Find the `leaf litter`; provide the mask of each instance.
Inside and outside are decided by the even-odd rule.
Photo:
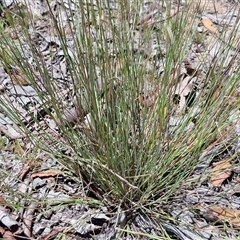
[[[103,207],[91,209],[91,202],[75,204],[67,208],[62,208],[58,211],[48,206],[42,211],[38,211],[36,203],[32,201],[27,209],[23,209],[24,214],[20,218],[19,222],[21,234],[26,237],[40,237],[40,239],[49,239],[57,234],[65,231],[71,239],[75,239],[76,232],[85,239],[108,239],[119,236],[119,232],[115,230],[114,226],[126,221],[126,217],[122,216],[122,221],[107,216],[108,211]],[[61,171],[55,160],[49,157],[45,163],[50,170],[43,169],[34,174],[31,169],[27,168],[30,174],[20,174],[24,167],[17,171],[19,177],[13,177],[10,184],[13,189],[19,188],[18,178],[25,182],[25,189],[22,194],[31,194],[33,199],[44,201],[50,196],[66,196],[75,200],[74,196],[82,196],[82,190],[77,181],[60,174]],[[0,77],[1,86],[4,86],[0,99],[13,103],[28,124],[32,122],[25,108],[27,104],[38,116],[42,109],[41,99],[36,99],[37,95],[33,93],[31,89],[25,87],[29,84],[22,71],[13,66],[9,69],[4,69],[2,65]],[[61,56],[60,39],[52,36],[51,25],[38,19],[35,26],[37,30],[30,29],[33,38],[39,45],[50,71],[59,86],[59,91],[64,92],[64,83],[68,77],[66,60]],[[210,204],[207,208],[214,215],[214,219],[226,221],[234,227],[239,227],[239,212],[229,198],[223,193],[219,193],[210,187],[206,187],[203,183],[202,189],[199,185],[192,192],[193,199],[189,196],[188,205],[196,204],[199,200],[192,200],[196,197]],[[197,63],[197,57],[189,52],[189,59],[196,59],[185,61],[185,68],[181,69],[179,76],[173,76],[179,80],[176,89],[178,111],[180,112],[187,107],[187,96],[192,93],[196,95],[195,82],[195,74],[200,70],[194,67]],[[229,163],[229,155],[233,154],[230,150],[213,157],[218,161],[212,165],[210,177],[211,183],[215,188],[221,188],[224,181],[232,177],[232,183],[237,184],[238,174],[231,170],[238,162],[237,158]],[[203,234],[203,229],[210,225],[204,223],[204,218],[200,221],[203,225],[201,231],[186,228],[183,224],[162,223],[165,230],[182,239],[219,239],[219,234],[217,226],[213,225],[212,233]],[[17,130],[11,121],[1,113],[0,133],[11,140],[18,138],[22,139],[22,143],[26,149],[30,148],[21,134],[21,130]],[[151,83],[148,89],[142,89],[145,93],[139,97],[140,104],[151,109],[157,100],[159,87]],[[227,7],[221,7],[219,2],[216,6],[210,6],[208,16],[199,20],[207,30],[217,35],[218,31],[216,27],[213,13],[216,8],[223,10],[223,16]],[[161,12],[158,7],[154,10],[148,10],[142,17],[139,23],[138,28],[155,26],[158,22],[158,16]],[[160,231],[148,220],[137,214],[134,227],[144,232],[148,228],[156,232]],[[207,44],[209,49],[216,48],[204,59],[208,65],[219,51],[220,46],[215,41],[222,41],[210,35],[211,39]],[[29,0],[27,7],[39,18],[48,13],[42,1],[39,5]],[[81,122],[83,118],[74,106],[70,106],[69,110],[65,110],[66,121],[73,122],[78,118]],[[0,219],[4,227],[0,229],[1,236],[5,238],[8,233],[10,239],[18,239],[13,235],[14,231],[9,224]],[[7,170],[6,163],[14,164],[14,158],[8,157],[12,154],[5,150],[4,158],[0,162],[2,168]],[[48,180],[39,183],[30,188],[27,178],[45,178]],[[189,210],[189,216],[186,225],[199,220],[195,213]],[[225,186],[234,198],[234,202],[239,200],[238,194],[231,190],[231,184]],[[48,130],[49,126],[42,119],[47,117],[46,112],[37,117]],[[145,52],[150,60],[154,52],[146,47]],[[57,1],[52,1],[53,12],[57,5]],[[71,42],[68,43],[69,51],[74,51]],[[180,218],[179,207],[171,210],[176,211]],[[50,51],[55,52],[54,58],[50,58]],[[74,7],[66,1],[66,5],[69,9]],[[101,224],[96,224],[97,215],[101,216],[98,220]],[[233,53],[236,49],[235,45],[231,45]],[[16,196],[23,205],[21,196]],[[79,220],[87,223],[79,225]],[[231,229],[231,233],[234,237],[236,233]],[[12,221],[11,215],[5,215]],[[194,45],[193,47],[199,48],[203,47]],[[17,102],[12,101],[17,96]],[[22,1],[23,7],[27,3]],[[215,154],[208,154],[209,158]],[[180,206],[186,205],[182,201]],[[226,205],[230,208],[220,207]],[[60,12],[61,13],[64,19],[64,12]],[[161,70],[161,62],[158,66]],[[54,227],[57,223],[59,228]],[[64,104],[69,105],[69,101]],[[173,17],[176,9],[171,16]],[[35,218],[35,209],[37,213]],[[214,205],[217,201],[218,205]]]

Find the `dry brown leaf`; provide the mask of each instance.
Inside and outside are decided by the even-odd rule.
[[[231,170],[232,166],[228,159],[224,159],[224,160],[217,162],[213,164],[213,169],[211,171],[211,181],[214,187],[220,187],[223,182],[228,178],[230,177],[232,173]]]
[[[7,202],[4,198],[4,196],[3,198],[0,194],[0,203],[6,203]]]
[[[187,96],[193,91],[194,85],[194,78],[185,74],[181,74],[179,78],[179,81],[176,88],[175,95],[178,96],[179,96],[179,103],[178,101],[179,107],[178,112],[181,112],[182,108],[183,109],[187,102]],[[151,95],[144,95],[139,96],[139,102],[146,107],[152,107],[156,101],[157,98],[159,93],[159,86],[156,86],[153,91]],[[169,82],[173,82],[175,78],[175,76],[176,75],[172,74],[169,79]]]
[[[223,172],[217,175],[218,176],[213,176],[211,179],[213,186],[218,187],[222,186],[221,185],[224,181],[225,180],[229,177],[231,176],[231,171],[226,171],[224,172]]]
[[[206,18],[202,18],[201,21],[204,26],[209,30],[214,33],[218,33],[218,31],[216,27],[214,25],[210,19]]]
[[[154,23],[154,19],[155,15],[159,12],[159,9],[156,9],[151,12],[147,14],[142,17],[140,23],[139,22],[138,26],[141,25],[152,25],[150,24]]]
[[[235,227],[240,227],[240,210],[233,209],[227,208],[223,208],[216,205],[212,205],[214,206],[210,206],[209,208],[219,220],[223,220],[228,222],[234,226]]]
[[[178,84],[176,88],[175,94],[180,97],[179,100],[179,107],[178,112],[181,112],[184,107],[186,104],[186,97],[190,94],[193,89],[193,82],[191,77],[189,76],[186,77],[183,73]]]
[[[198,75],[198,72],[197,71],[192,65],[189,61],[188,59],[184,59],[184,61],[183,61],[187,74],[194,77],[194,76]]]
[[[27,162],[23,167],[19,175],[19,179],[22,180],[23,180],[29,171],[30,171],[31,167]]]
[[[34,202],[32,202],[29,206],[24,219],[24,228],[23,230],[26,236],[28,236],[30,238],[32,235],[32,225],[34,217],[34,214],[38,207],[38,203]]]
[[[156,86],[153,92],[152,96],[146,95],[148,96],[140,96],[139,99],[140,103],[145,106],[148,107],[152,107],[154,104],[156,100],[158,95],[159,88],[160,87]]]
[[[16,239],[13,235],[13,233],[7,230],[6,230],[2,227],[0,227],[0,237],[4,239],[11,240],[16,240]]]
[[[48,169],[50,170],[46,170],[44,171],[38,172],[31,174],[31,178],[34,179],[32,178],[41,177],[39,178],[44,177],[53,177],[60,174],[63,174],[61,171],[52,169]]]
[[[5,69],[6,71],[15,83],[21,85],[29,85],[29,82],[24,74],[21,69],[16,66],[10,65],[9,65],[7,69]]]
[[[225,169],[231,167],[231,163],[229,162],[229,158],[227,158],[220,161],[216,162],[215,162],[211,165],[215,168],[219,167],[217,168]]]
[[[4,199],[5,198],[0,195],[0,211],[3,210],[9,214],[10,213],[12,209],[11,204],[7,204],[9,203]]]

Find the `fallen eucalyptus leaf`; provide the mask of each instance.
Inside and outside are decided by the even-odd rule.
[[[213,169],[211,171],[211,181],[214,187],[220,187],[225,180],[230,177],[232,173],[231,170],[232,166],[228,159],[225,159],[213,164]]]
[[[228,208],[223,208],[219,206],[215,205],[212,206],[209,206],[209,210],[212,211],[215,216],[220,220],[226,221],[230,223],[232,226],[240,228],[240,210]]]
[[[204,26],[209,30],[214,33],[218,33],[218,30],[217,29],[214,25],[211,20],[205,17],[203,17],[201,21]]]

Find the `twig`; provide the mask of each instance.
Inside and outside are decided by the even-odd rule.
[[[28,212],[27,210],[26,215],[24,221],[25,225],[24,232],[26,235],[26,236],[31,237],[31,230],[33,219],[34,213],[37,208],[38,204],[39,203],[33,202],[32,202],[28,208]]]
[[[135,186],[130,183],[125,179],[110,169],[106,166],[102,165],[100,166],[118,178],[125,183],[131,188],[135,190],[138,189],[139,191],[139,188]]]

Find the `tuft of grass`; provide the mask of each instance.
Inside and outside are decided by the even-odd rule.
[[[196,30],[197,13],[192,14],[191,4],[185,6],[174,15],[170,15],[171,3],[165,3],[168,14],[162,21],[151,27],[143,27],[136,31],[140,18],[139,14],[142,6],[140,2],[122,1],[114,7],[109,2],[104,10],[99,1],[96,5],[91,0],[87,5],[83,0],[76,3],[76,14],[65,8],[65,13],[70,21],[63,25],[63,20],[52,9],[49,1],[47,1],[52,31],[58,39],[67,63],[68,73],[68,80],[62,85],[56,82],[38,46],[29,31],[29,27],[35,28],[32,21],[23,17],[13,28],[18,29],[14,41],[5,33],[1,32],[1,55],[4,66],[15,65],[19,68],[29,84],[36,90],[42,108],[46,115],[55,121],[56,127],[53,131],[49,131],[49,127],[43,127],[39,118],[28,110],[28,114],[38,129],[38,135],[18,112],[10,102],[6,105],[6,99],[0,99],[0,109],[11,119],[18,124],[34,146],[54,156],[69,174],[79,178],[95,196],[109,205],[120,206],[127,210],[155,204],[169,204],[173,196],[197,164],[200,155],[229,125],[229,113],[237,106],[236,102],[229,103],[239,82],[239,66],[232,75],[228,72],[223,76],[225,62],[228,55],[225,50],[217,56],[208,67],[204,76],[201,80],[205,87],[195,99],[191,108],[185,106],[179,114],[175,113],[176,106],[173,101],[178,84],[181,65],[191,44],[198,39],[202,41]],[[147,95],[151,96],[156,86],[158,86],[156,101],[151,107],[143,106],[139,100],[142,92],[150,85]],[[159,59],[143,56],[141,49],[147,48],[147,43],[151,42],[153,37],[156,42],[156,52]],[[74,104],[77,118],[69,122],[69,111],[65,111]],[[68,92],[72,96],[72,102],[66,101],[63,91]],[[74,47],[69,47],[69,37],[73,39]],[[162,66],[163,72],[157,68],[158,63]],[[33,59],[32,64],[28,62],[29,56]],[[160,46],[165,46],[164,54]],[[173,118],[176,124],[170,124]],[[148,62],[153,63],[149,68]],[[53,59],[54,55],[48,57]]]

